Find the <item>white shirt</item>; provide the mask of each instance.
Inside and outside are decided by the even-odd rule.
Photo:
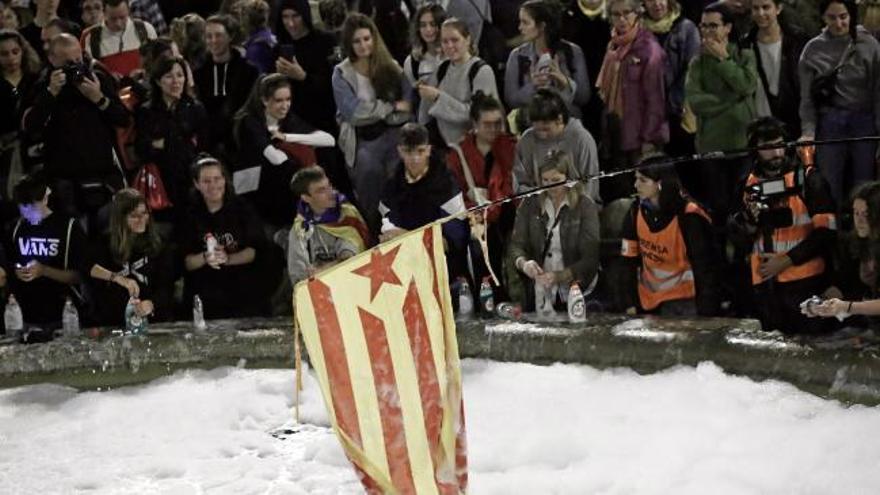
[[[543,267],[544,272],[555,272],[565,269],[562,252],[560,229],[560,225],[556,222],[557,212],[550,197],[545,197],[543,204],[543,210],[548,216],[547,231],[544,236],[550,236],[550,244],[543,262]],[[558,292],[562,301],[566,301],[568,294],[564,287],[555,284],[549,288],[549,293],[554,295]],[[560,214],[564,208],[570,208],[567,196],[563,200],[559,209]],[[548,230],[553,227],[552,231]]]
[[[761,61],[761,65],[766,76],[768,88],[772,95],[778,95],[781,64],[781,55],[782,41],[780,40],[773,43],[767,43],[757,42],[757,46],[760,53]],[[759,117],[772,116],[772,114],[763,83],[759,78],[758,90],[756,96],[756,109]]]
[[[357,96],[359,100],[368,102],[376,100],[376,95],[375,90],[369,78],[360,74],[359,72],[355,71],[355,73],[357,80]]]
[[[136,30],[133,20],[129,17],[125,29],[121,32],[112,32],[106,25],[106,23],[102,25],[101,34],[101,56],[104,57],[123,52],[138,50],[142,42],[138,39]],[[154,26],[143,20],[148,39],[156,39],[157,35]],[[83,44],[86,51],[91,55],[91,45],[88,39],[95,33],[90,33]]]

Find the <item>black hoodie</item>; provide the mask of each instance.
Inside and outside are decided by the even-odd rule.
[[[284,0],[279,7],[275,29],[278,42],[277,48],[287,45],[292,45],[295,53],[296,60],[306,72],[306,78],[302,81],[292,80],[292,111],[314,126],[335,136],[338,132],[335,118],[336,106],[332,90],[331,78],[334,64],[332,60],[336,43],[334,36],[328,33],[314,28],[307,0]],[[309,32],[302,38],[294,40],[283,25],[281,13],[286,9],[291,9],[300,14]]]
[[[231,55],[229,61],[222,63],[216,63],[209,56],[205,63],[193,74],[199,97],[209,117],[211,143],[226,143],[231,142],[233,116],[245,103],[258,75],[257,70],[246,61],[237,49],[231,47]]]

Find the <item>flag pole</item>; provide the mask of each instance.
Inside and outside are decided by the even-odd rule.
[[[298,319],[295,315],[294,318],[294,343],[295,377],[294,404],[295,420],[298,424],[300,421],[299,409],[300,401],[300,393],[302,390],[302,360],[300,338],[300,327]]]

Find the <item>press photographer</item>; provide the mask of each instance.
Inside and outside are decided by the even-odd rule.
[[[44,142],[45,173],[53,189],[54,209],[66,215],[78,217],[86,215],[91,218],[109,201],[113,191],[123,184],[123,176],[114,152],[115,134],[114,127],[126,126],[130,117],[117,96],[117,88],[112,78],[84,56],[78,40],[69,34],[60,34],[50,41],[48,57],[50,66],[36,86],[35,99],[31,107],[26,110],[23,121],[25,131],[32,140]],[[93,225],[86,225],[89,231],[93,231]]]
[[[734,215],[731,222],[735,238],[750,245],[750,262],[753,296],[759,317],[765,330],[780,330],[784,332],[818,333],[829,329],[827,320],[808,319],[801,314],[799,304],[814,294],[821,294],[829,284],[826,275],[826,259],[833,248],[836,232],[835,207],[826,181],[810,163],[804,163],[799,156],[807,154],[784,148],[784,125],[773,117],[763,117],[751,123],[748,129],[749,146],[756,149],[753,153],[753,167],[745,185],[742,210]],[[765,146],[777,144],[778,148],[760,149]]]

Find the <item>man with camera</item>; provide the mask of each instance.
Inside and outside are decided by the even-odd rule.
[[[100,207],[109,202],[112,192],[124,183],[123,173],[114,152],[115,128],[128,124],[130,116],[118,98],[114,80],[84,57],[77,38],[68,34],[61,34],[51,40],[48,55],[50,66],[36,86],[32,106],[26,110],[23,120],[24,130],[32,140],[43,141],[45,172],[54,192],[54,208],[65,215],[77,217],[83,214],[94,215]]]
[[[819,333],[828,328],[822,320],[808,319],[800,313],[800,303],[815,294],[820,294],[829,286],[826,274],[826,258],[833,248],[836,232],[835,206],[826,181],[811,164],[802,162],[795,153],[787,154],[783,145],[785,133],[783,123],[772,117],[763,117],[751,123],[748,129],[750,147],[754,148],[754,164],[745,185],[743,209],[733,216],[732,225],[736,238],[751,245],[749,256],[754,302],[764,330],[790,332]]]

